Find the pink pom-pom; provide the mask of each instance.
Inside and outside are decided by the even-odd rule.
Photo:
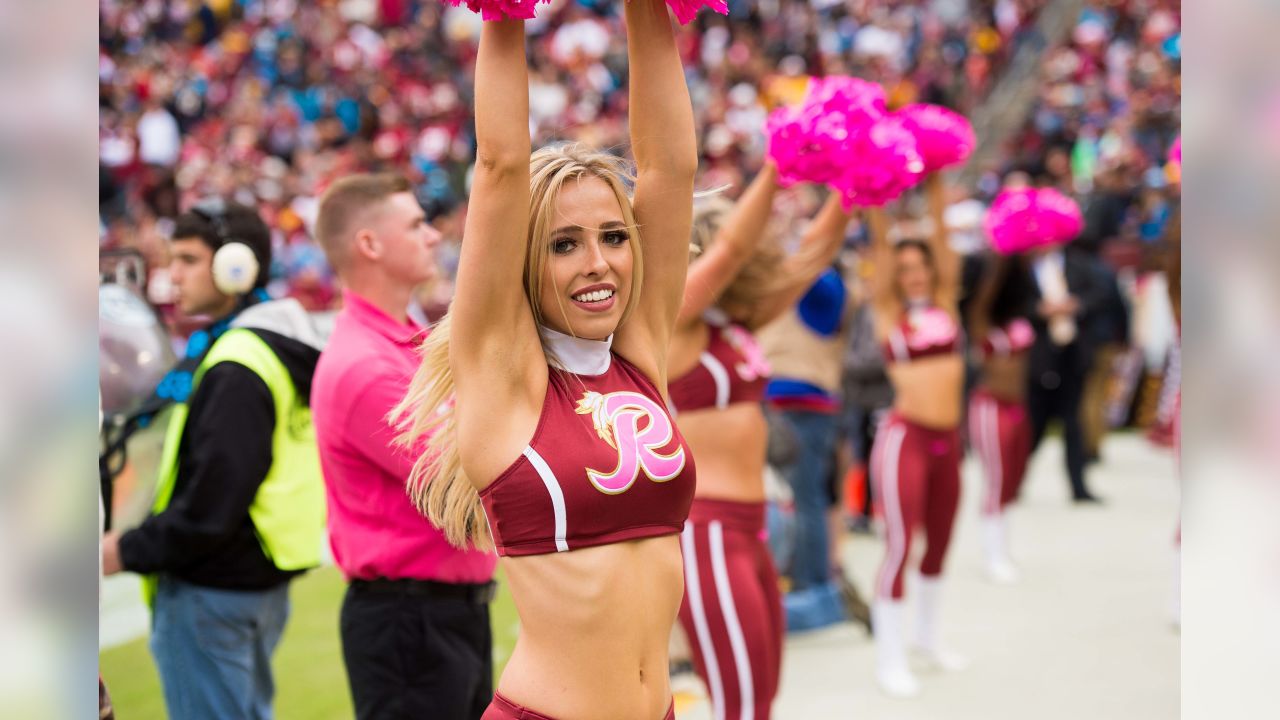
[[[666,0],[667,4],[674,14],[681,25],[686,25],[694,19],[699,10],[706,7],[722,15],[728,15],[729,11],[726,0]]]
[[[848,129],[840,117],[823,113],[817,106],[784,106],[770,114],[766,124],[768,139],[768,155],[778,167],[780,185],[786,187],[799,182],[827,183],[834,180],[842,172],[848,139]]]
[[[903,126],[900,119],[893,116],[884,116],[866,128],[854,133],[849,143],[844,172],[832,183],[832,187],[841,194],[842,205],[847,210],[856,205],[864,207],[882,206],[893,200],[920,181],[924,172],[924,162],[917,148],[915,136]]]
[[[1063,244],[1075,239],[1083,231],[1084,221],[1080,207],[1075,200],[1052,188],[1042,188],[1037,192],[1036,203],[1039,213],[1039,223],[1044,229],[1045,244]]]
[[[851,128],[867,127],[887,113],[885,95],[883,89],[879,84],[848,76],[828,76],[820,78],[812,78],[807,90],[805,104],[820,107],[824,113],[839,113]]]
[[[1181,137],[1179,134],[1174,140],[1169,149],[1168,156],[1168,161],[1180,169],[1182,156],[1181,149]]]
[[[944,107],[930,104],[912,104],[902,108],[895,113],[901,117],[905,126],[916,136],[919,151],[924,161],[926,173],[931,173],[962,162],[971,154],[977,142],[972,125],[963,115]]]
[[[1041,247],[1064,244],[1076,238],[1083,229],[1083,217],[1078,205],[1074,200],[1051,188],[1019,188],[1003,190],[994,200],[984,221],[984,227],[990,239],[992,248],[1000,254],[1013,254]]]
[[[443,0],[453,7],[466,7],[473,12],[480,14],[483,21],[489,21],[509,19],[529,20],[534,18],[536,7],[539,2],[547,3],[551,0]]]

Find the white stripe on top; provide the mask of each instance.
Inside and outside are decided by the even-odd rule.
[[[700,357],[700,362],[713,377],[716,387],[716,409],[723,409],[727,407],[729,402],[730,382],[728,372],[722,363],[708,352],[703,352]]]
[[[549,494],[552,504],[554,516],[554,536],[557,552],[563,552],[569,549],[566,538],[567,532],[567,521],[565,500],[558,480],[546,462],[532,447],[527,446],[523,452],[542,480]]]
[[[892,353],[896,362],[905,362],[910,359],[909,350],[904,336],[900,328],[894,328],[889,335],[889,340]]]

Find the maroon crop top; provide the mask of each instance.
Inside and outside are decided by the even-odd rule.
[[[958,353],[961,346],[961,332],[959,326],[949,313],[935,306],[908,310],[898,325],[891,330],[882,347],[887,363],[908,362],[926,357]]]
[[[611,352],[602,373],[588,376],[550,366],[547,392],[535,434],[520,457],[480,493],[498,555],[505,556],[545,554],[681,532],[694,495],[695,469],[692,453],[672,421],[655,386],[634,366]]]
[[[685,412],[710,408],[723,409],[734,403],[760,402],[763,398],[770,370],[763,352],[750,332],[738,325],[709,318],[710,334],[706,349],[701,353],[699,364],[679,378],[669,382],[668,389],[671,405],[676,411]]]
[[[1035,338],[1035,332],[1030,322],[1024,318],[1015,318],[1001,327],[992,327],[984,338],[980,348],[982,357],[1013,357],[1024,353],[1033,345]]]

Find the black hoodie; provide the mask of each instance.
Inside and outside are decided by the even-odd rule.
[[[136,573],[163,573],[200,586],[241,590],[262,590],[274,587],[300,573],[279,570],[264,553],[249,515],[249,508],[272,463],[272,437],[276,420],[272,393],[259,375],[235,362],[220,362],[207,370],[189,401],[189,414],[180,443],[176,480],[170,503],[163,512],[149,517],[139,527],[123,534],[118,542],[123,568]],[[264,313],[269,315],[287,300],[251,307],[233,325],[248,328],[266,342],[288,370],[300,400],[307,402],[320,349],[317,335],[272,322],[262,323],[275,329],[270,331],[252,322]],[[296,320],[301,307],[282,308]]]

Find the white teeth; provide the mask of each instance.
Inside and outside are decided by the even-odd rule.
[[[603,289],[573,296],[573,299],[580,302],[599,302],[611,298],[615,292],[611,290]]]

